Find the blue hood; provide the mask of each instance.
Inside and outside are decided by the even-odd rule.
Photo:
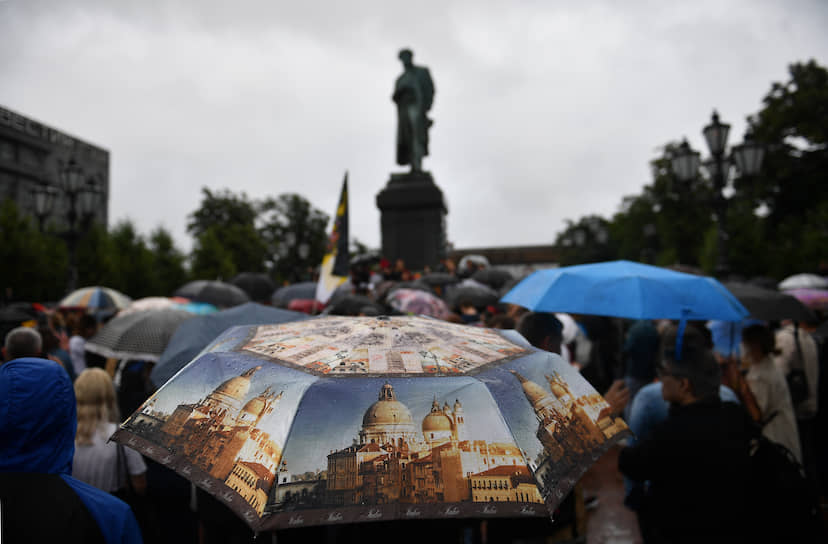
[[[0,365],[0,472],[31,472],[70,475],[74,452],[74,441],[77,425],[75,396],[71,381],[64,369],[53,361],[37,358],[19,358]]]

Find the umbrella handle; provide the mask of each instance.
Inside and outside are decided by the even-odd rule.
[[[686,317],[689,312],[688,310],[682,310],[682,316],[680,319],[676,339],[675,349],[675,353],[674,357],[676,361],[681,361],[682,357],[682,353],[683,337],[687,323],[687,317]]]

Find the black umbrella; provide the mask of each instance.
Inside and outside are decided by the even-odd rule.
[[[513,279],[513,275],[506,269],[489,267],[479,270],[472,275],[472,279],[489,286],[496,290],[500,290],[504,285]]]
[[[271,297],[271,302],[274,307],[287,308],[291,300],[298,299],[315,299],[317,286],[316,282],[300,282],[290,285],[281,287],[274,291]]]
[[[175,332],[181,323],[194,317],[192,313],[181,310],[169,309],[156,309],[137,312],[115,317],[104,325],[95,335],[86,342],[85,349],[102,356],[123,359],[143,360],[157,362]]]
[[[813,313],[795,297],[777,291],[766,289],[750,284],[734,282],[725,282],[725,286],[745,307],[753,318],[769,321],[778,321],[786,319],[792,319],[796,321],[811,321],[814,317]]]
[[[363,295],[347,294],[330,302],[328,307],[325,312],[332,315],[344,315],[348,316],[369,315],[380,315],[387,312],[384,307],[369,297]]]
[[[497,304],[500,297],[498,293],[489,287],[481,284],[474,285],[467,283],[460,285],[456,285],[449,288],[445,299],[452,310],[457,311],[459,303],[463,301],[467,301],[478,309]]]
[[[458,283],[460,279],[451,274],[440,272],[435,272],[433,273],[425,274],[418,280],[430,286],[443,286]]]
[[[236,306],[250,301],[248,295],[240,288],[232,284],[220,281],[198,280],[187,283],[177,290],[174,294],[176,296],[187,298],[195,302],[202,302],[212,304],[218,307],[226,308]]]
[[[263,273],[257,273],[245,272],[239,274],[232,279],[230,283],[242,289],[249,297],[253,301],[267,303],[275,289],[275,285],[268,275]]]

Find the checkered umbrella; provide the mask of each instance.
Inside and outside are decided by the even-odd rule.
[[[105,357],[150,361],[157,362],[179,325],[195,315],[182,310],[168,309],[157,309],[135,312],[113,318],[99,330],[97,334],[87,341],[85,349]]]

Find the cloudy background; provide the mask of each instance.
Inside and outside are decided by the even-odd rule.
[[[395,110],[389,96],[401,66],[395,55],[402,46],[414,49],[416,63],[430,67],[436,88],[430,156],[424,162],[445,194],[449,208],[448,235],[455,248],[550,243],[568,220],[592,213],[610,216],[625,195],[638,193],[650,180],[648,165],[663,144],[686,135],[699,150],[704,146],[700,131],[715,106],[732,126],[732,143],[741,140],[746,116],[757,111],[772,81],[786,81],[788,63],[813,58],[824,65],[828,60],[828,3],[818,0],[566,2],[395,1],[301,2],[190,0],[138,1],[0,0],[0,104],[111,151],[110,221],[131,218],[144,234],[160,224],[171,230],[183,250],[192,246],[185,229],[187,215],[198,207],[203,186],[243,191],[254,199],[297,191],[330,216],[334,210],[344,170],[350,170],[351,235],[373,247],[380,245],[379,216],[374,199],[392,171],[401,170],[394,163]]]

